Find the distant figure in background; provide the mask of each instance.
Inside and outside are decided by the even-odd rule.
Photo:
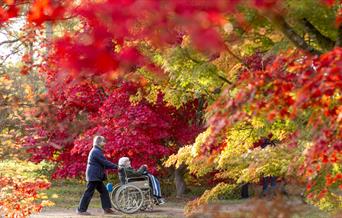
[[[125,184],[126,183],[125,178],[137,177],[145,175],[149,177],[150,183],[150,187],[151,185],[153,195],[155,198],[158,204],[160,205],[165,203],[165,200],[162,198],[161,193],[160,183],[158,179],[147,171],[147,165],[142,165],[138,170],[134,170],[131,166],[130,158],[126,157],[121,157],[118,164],[119,166],[119,177],[121,184]]]
[[[104,136],[95,136],[93,140],[93,147],[88,156],[86,175],[87,187],[80,201],[79,206],[77,210],[77,214],[82,215],[91,215],[87,211],[89,204],[94,193],[95,189],[100,193],[101,203],[105,214],[112,214],[116,213],[111,209],[112,206],[110,201],[109,194],[103,182],[103,181],[107,179],[104,169],[118,169],[117,165],[107,160],[104,155],[102,150],[106,142]]]
[[[274,191],[276,187],[276,183],[277,177],[273,176],[268,176],[262,178],[263,189],[262,194],[264,196],[268,195],[268,193]],[[270,145],[275,146],[275,143],[271,139],[273,135],[271,133],[268,137],[264,137],[260,139],[259,144],[262,149]]]
[[[249,189],[248,191],[249,187],[249,183],[246,183],[242,185],[241,190],[241,198],[245,199],[243,198],[249,198]]]

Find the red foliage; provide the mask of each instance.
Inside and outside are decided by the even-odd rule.
[[[142,0],[134,1],[124,1],[111,0],[102,2],[83,4],[72,12],[81,17],[86,24],[84,32],[76,35],[71,38],[67,36],[55,43],[57,51],[55,55],[56,59],[60,61],[59,65],[70,71],[73,75],[106,74],[111,74],[118,69],[129,72],[139,67],[146,66],[151,66],[151,62],[139,52],[139,50],[132,42],[129,46],[124,42],[140,40],[147,40],[151,43],[159,47],[181,43],[181,36],[185,34],[189,34],[195,47],[209,55],[221,51],[225,48],[224,41],[220,36],[215,27],[224,24],[224,19],[223,14],[234,9],[236,5],[239,1],[234,0],[228,1],[215,0],[211,1],[187,1],[179,0],[162,2],[157,0],[147,1]],[[123,47],[119,50],[113,50],[118,46]]]
[[[27,16],[28,21],[35,24],[39,26],[43,23],[47,21],[55,21],[61,19],[67,11],[71,8],[70,5],[71,2],[68,0],[59,1],[51,0],[36,0],[32,1],[16,0],[5,0],[0,3],[0,25],[5,22],[7,22],[10,18],[14,18],[20,16],[18,15],[23,15]],[[27,15],[22,13],[26,10],[22,10],[23,5],[27,5],[29,9]]]
[[[65,7],[60,4],[64,1],[44,0],[35,0],[32,4],[30,8],[30,10],[28,14],[28,20],[39,25],[46,21],[53,21],[61,18],[65,11]]]
[[[3,7],[0,7],[0,25],[5,22],[9,20],[8,19],[18,16],[19,9],[18,8],[13,2],[9,1],[5,2],[6,3],[1,3],[4,5],[0,5]]]
[[[5,215],[5,217],[27,217],[33,213],[40,212],[44,204],[37,201],[40,197],[38,192],[42,190],[46,189],[50,187],[50,183],[42,180],[32,181],[22,181],[16,178],[0,177],[0,214]]]
[[[337,4],[338,1],[334,0],[321,0],[322,2],[329,6],[334,6],[332,5]],[[340,0],[340,5],[342,2],[341,0]]]
[[[54,82],[58,75],[51,74],[48,81],[50,101],[58,107],[48,109],[46,113],[39,114],[41,123],[35,127],[36,133],[40,138],[27,137],[25,145],[32,154],[31,160],[38,162],[44,159],[55,161],[59,163],[53,177],[68,177],[83,176],[86,165],[87,155],[92,146],[92,139],[97,133],[105,136],[107,140],[105,151],[106,157],[115,162],[122,156],[130,156],[135,167],[147,163],[151,172],[156,172],[162,159],[177,151],[180,146],[191,143],[202,129],[202,125],[197,125],[196,114],[196,102],[190,103],[178,109],[166,106],[161,94],[156,103],[152,104],[144,100],[136,104],[130,102],[130,96],[136,94],[139,85],[131,83],[118,83],[119,87],[105,90],[109,95],[98,91],[95,86],[83,81],[83,85],[75,84],[64,84],[64,89],[60,89],[59,84]],[[81,122],[80,114],[84,114],[84,123]],[[170,146],[168,142],[174,142]],[[42,143],[40,147],[36,145]]]

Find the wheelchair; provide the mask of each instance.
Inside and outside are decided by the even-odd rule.
[[[115,185],[110,193],[110,197],[113,207],[117,210],[127,214],[131,214],[137,212],[138,210],[145,211],[152,211],[154,205],[158,203],[154,197],[153,198],[152,191],[150,185],[149,176],[141,176],[139,177],[125,177],[125,182],[123,185],[119,184]]]

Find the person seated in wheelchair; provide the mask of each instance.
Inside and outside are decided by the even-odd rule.
[[[153,175],[148,172],[147,165],[143,165],[137,170],[136,170],[131,167],[131,163],[129,158],[127,157],[122,157],[119,159],[118,168],[120,182],[122,185],[127,183],[126,178],[139,177],[144,176],[148,176],[150,182],[150,186],[152,190],[152,193],[156,200],[157,204],[161,205],[165,203],[165,200],[162,198],[161,193],[160,183],[158,179]]]

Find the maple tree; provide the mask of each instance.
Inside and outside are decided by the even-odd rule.
[[[220,170],[216,177],[234,179],[238,183],[258,181],[263,175],[271,175],[294,178],[299,175],[309,183],[306,190],[309,199],[316,198],[319,202],[324,196],[334,201],[340,201],[335,189],[341,188],[340,173],[339,165],[341,161],[340,122],[339,116],[341,84],[341,48],[336,49],[315,59],[303,55],[290,53],[279,57],[264,70],[250,71],[245,71],[241,74],[238,85],[232,98],[227,98],[225,94],[208,110],[213,114],[209,121],[209,128],[206,134],[198,138],[194,145],[180,150],[177,155],[170,158],[167,164],[178,164],[184,162],[189,165],[192,172],[198,175],[202,175],[213,170]],[[266,136],[271,132],[273,133],[273,138],[282,140],[280,144],[274,148],[252,150],[255,141]],[[220,184],[228,190],[232,188],[229,184]],[[227,89],[226,93],[231,91]]]
[[[137,93],[139,85],[134,83],[118,82],[116,87],[106,88],[106,93],[89,83],[77,84],[66,89],[50,89],[51,105],[64,105],[63,108],[57,108],[49,109],[45,112],[40,109],[36,115],[45,122],[37,124],[33,136],[25,137],[25,146],[32,155],[31,160],[37,162],[44,160],[58,161],[58,166],[53,176],[59,178],[83,176],[86,165],[86,159],[91,148],[93,136],[99,134],[107,138],[105,149],[106,157],[115,162],[122,156],[130,156],[135,167],[147,163],[151,172],[156,173],[162,159],[177,151],[180,146],[191,143],[202,129],[202,125],[197,122],[196,111],[196,102],[190,102],[178,109],[166,105],[160,93],[157,102],[151,103],[146,100],[142,100],[135,103],[129,99]],[[49,78],[52,85],[54,80]]]
[[[1,190],[0,201],[0,213],[6,215],[6,217],[27,217],[33,213],[40,212],[44,205],[45,207],[52,204],[47,201],[43,201],[39,203],[34,202],[41,198],[38,192],[39,191],[46,189],[50,186],[50,183],[42,180],[32,181],[22,181],[15,179],[7,177],[0,177]]]
[[[54,205],[51,201],[47,200],[47,195],[43,191],[50,187],[50,182],[47,181],[45,177],[37,175],[37,172],[42,169],[42,167],[26,161],[22,160],[7,159],[0,162],[0,169],[1,173],[0,182],[0,214],[5,217],[27,217],[32,214],[40,212],[43,207]]]

